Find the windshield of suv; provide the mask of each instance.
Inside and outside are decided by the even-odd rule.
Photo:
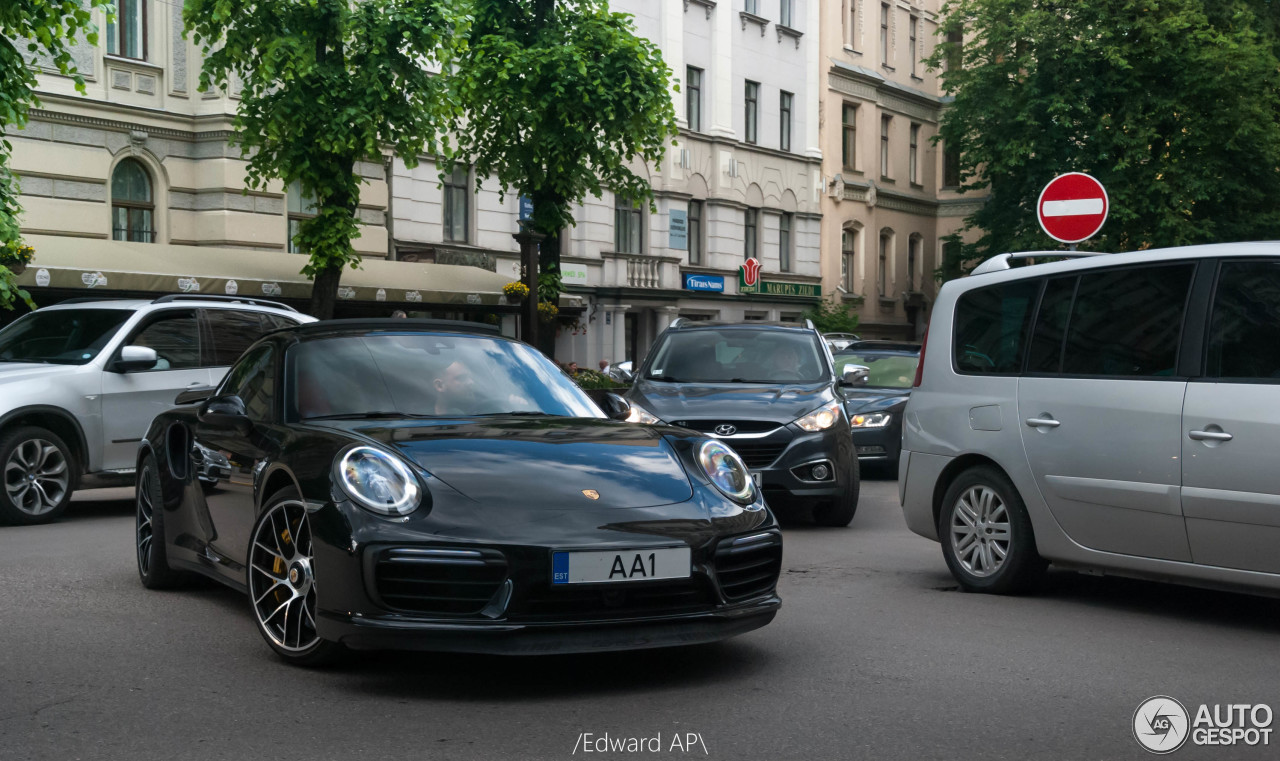
[[[920,355],[907,352],[860,352],[858,353],[842,353],[835,356],[835,362],[838,373],[842,372],[844,366],[848,364],[862,365],[868,368],[869,372],[867,386],[894,388],[910,388],[913,384]]]
[[[0,331],[0,362],[24,362],[81,365],[88,363],[98,354],[119,328],[135,312],[125,309],[59,309],[29,313]]]
[[[830,379],[816,335],[797,331],[733,328],[723,330],[701,329],[684,332],[669,332],[656,350],[645,377],[649,379],[670,382],[715,383],[819,383]]]
[[[541,353],[517,342],[479,336],[407,332],[330,338],[304,342],[289,350],[291,406],[300,419],[412,416],[447,417],[515,414],[599,418],[604,415],[577,385]]]

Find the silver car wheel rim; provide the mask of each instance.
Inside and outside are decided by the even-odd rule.
[[[4,481],[6,493],[11,503],[20,511],[32,516],[38,516],[52,511],[66,498],[69,485],[69,470],[66,456],[59,447],[44,439],[29,439],[19,443],[12,451],[4,467]]]
[[[979,485],[967,489],[957,501],[952,512],[950,531],[950,541],[956,559],[965,571],[977,577],[989,577],[1001,569],[1010,551],[1011,537],[1008,512],[1003,501],[997,493],[989,487]]]
[[[318,640],[315,621],[315,587],[312,553],[312,539],[306,507],[300,501],[288,500],[273,505],[259,523],[250,549],[249,590],[258,624],[276,646],[288,652],[302,652],[314,646]]]
[[[151,553],[154,534],[152,521],[154,510],[151,491],[154,477],[151,468],[143,468],[137,492],[136,540],[139,569],[144,576],[150,573],[151,562]]]

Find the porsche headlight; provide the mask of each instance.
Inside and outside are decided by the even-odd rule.
[[[658,424],[662,422],[661,419],[639,406],[633,403],[630,407],[630,413],[624,422],[647,424]]]
[[[709,439],[702,442],[697,451],[697,460],[704,473],[716,488],[732,500],[742,503],[748,503],[754,500],[754,487],[749,471],[737,453],[721,442]]]
[[[389,516],[402,516],[413,512],[419,505],[421,495],[417,480],[404,463],[398,458],[384,451],[367,446],[357,446],[347,451],[337,464],[336,475],[343,491],[362,507],[379,514]]]
[[[839,401],[833,401],[796,420],[795,424],[804,430],[812,432],[828,429],[836,423],[840,416],[840,405]]]
[[[855,428],[882,428],[888,425],[891,421],[891,413],[877,412],[879,413],[861,413],[852,415],[850,419],[851,426]]]

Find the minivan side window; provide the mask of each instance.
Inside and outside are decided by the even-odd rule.
[[[964,294],[958,299],[955,314],[953,357],[956,371],[966,374],[1015,374],[1020,372],[1024,350],[1030,330],[1031,315],[1042,282],[1038,278],[975,289]]]
[[[1211,315],[1206,376],[1210,378],[1280,382],[1280,261],[1270,260],[1228,261],[1221,264]]]
[[[1194,263],[1182,263],[1082,273],[1071,312],[1061,372],[1071,375],[1134,377],[1159,377],[1175,375],[1179,342],[1188,293],[1195,267]]]

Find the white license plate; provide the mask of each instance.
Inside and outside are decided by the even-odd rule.
[[[660,549],[604,551],[562,551],[553,553],[553,584],[600,583],[685,578],[691,575],[691,550],[687,547]]]
[[[751,471],[751,477],[754,483],[757,488],[762,488],[762,473],[758,471]]]

